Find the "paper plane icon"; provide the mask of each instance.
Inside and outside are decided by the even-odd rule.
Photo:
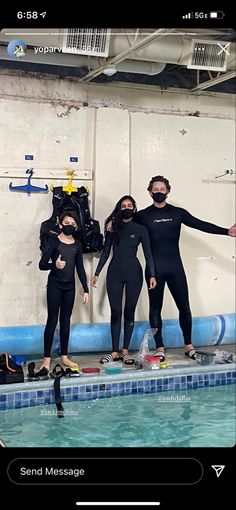
[[[220,476],[223,471],[225,467],[225,465],[212,465],[211,467],[215,470],[217,478]]]

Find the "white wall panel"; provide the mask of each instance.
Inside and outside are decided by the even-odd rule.
[[[50,171],[63,172],[68,168],[92,170],[93,181],[75,181],[78,186],[83,184],[89,186],[92,217],[99,219],[102,230],[105,219],[121,196],[130,192],[137,201],[139,210],[152,203],[146,190],[150,178],[158,173],[165,175],[170,179],[172,190],[169,200],[174,205],[184,207],[197,217],[228,227],[234,222],[235,200],[235,175],[218,181],[211,179],[229,169],[235,170],[234,111],[233,96],[212,94],[189,95],[176,91],[161,92],[153,87],[120,85],[112,86],[81,84],[74,80],[59,80],[53,77],[40,79],[17,73],[0,71],[0,176],[5,171],[22,170],[22,177],[29,166],[39,169],[49,178],[33,180],[34,185],[41,186],[46,184],[62,185],[62,180],[50,180]],[[15,185],[24,183],[26,179],[0,178],[1,210],[0,234],[1,238],[0,255],[1,266],[0,281],[0,326],[44,323],[46,318],[46,290],[47,272],[38,271],[39,249],[39,230],[41,222],[50,217],[52,209],[52,193],[30,195],[10,192],[8,188],[10,180]],[[181,250],[189,284],[191,305],[194,316],[233,312],[235,308],[234,297],[234,239],[227,237],[209,235],[183,226],[181,238]],[[71,322],[108,322],[111,315],[105,289],[105,279],[108,263],[100,276],[98,288],[91,291],[92,298],[89,307],[82,305],[82,292],[79,282],[77,288],[77,297]],[[135,319],[148,319],[147,291],[144,283]],[[177,318],[177,310],[172,298],[166,290],[163,312],[164,318]],[[84,255],[85,265],[89,281],[97,265],[98,255]],[[79,164],[70,164],[68,157],[79,155]],[[34,154],[34,162],[24,162],[24,154]],[[141,247],[138,254],[144,267]]]

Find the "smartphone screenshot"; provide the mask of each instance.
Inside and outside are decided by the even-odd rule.
[[[97,7],[85,13],[74,8],[11,9],[2,15],[0,25],[0,238],[1,281],[0,290],[0,433],[1,484],[10,494],[13,507],[31,494],[42,504],[66,505],[67,510],[79,508],[141,508],[158,507],[166,509],[213,506],[218,509],[227,508],[233,498],[232,476],[235,469],[235,385],[236,379],[235,328],[235,30],[230,9],[222,4],[220,10],[163,8],[154,15],[143,6],[144,14],[121,15],[121,11],[105,16]]]

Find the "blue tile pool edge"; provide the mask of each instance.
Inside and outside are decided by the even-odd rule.
[[[215,365],[209,371],[209,367],[187,367],[175,369],[166,369],[162,371],[142,371],[141,373],[134,370],[128,370],[121,374],[113,375],[84,376],[79,378],[65,379],[61,380],[61,390],[62,402],[80,401],[143,393],[143,394],[170,391],[196,389],[204,387],[219,386],[236,383],[236,364],[229,365]],[[0,390],[0,410],[14,409],[39,405],[47,405],[55,403],[53,386],[54,380],[50,380],[41,382],[6,385],[1,385]]]

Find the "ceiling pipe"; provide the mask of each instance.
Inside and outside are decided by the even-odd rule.
[[[22,62],[26,62],[38,64],[52,65],[72,67],[89,67],[89,69],[96,69],[100,67],[104,61],[103,59],[96,57],[89,57],[82,55],[55,53],[35,53],[34,49],[27,49],[27,53]],[[165,67],[165,63],[138,61],[129,59],[121,62],[115,65],[116,71],[143,74],[152,76],[161,73]],[[16,59],[9,56],[7,52],[6,46],[0,46],[0,59],[3,60],[16,62]]]
[[[146,37],[139,39],[135,37],[135,41],[133,44],[128,41],[128,46],[123,52],[118,52],[115,56],[111,57],[109,53],[109,58],[107,62],[103,63],[98,69],[89,71],[86,76],[82,77],[79,81],[90,81],[101,74],[104,70],[104,66],[112,64],[115,65],[127,59],[127,57],[133,56],[134,53],[144,48],[149,45],[153,41],[165,37],[167,30],[161,28],[149,33]],[[170,32],[174,32],[174,29],[171,29]]]
[[[115,65],[116,70],[120,72],[131,73],[143,74],[152,76],[161,73],[164,69],[166,64],[162,63],[154,62],[140,61],[126,60],[122,62],[119,62],[121,63]]]
[[[166,29],[167,34],[161,34],[154,40],[150,40],[145,47],[133,50],[124,62],[134,61],[165,63],[182,65],[186,66],[192,51],[192,39],[203,39],[220,43],[216,37],[215,32],[209,29],[207,35],[196,30],[190,29],[183,31],[178,30],[172,31]],[[149,30],[144,31],[137,35],[136,29],[127,30],[121,35],[111,35],[109,49],[109,61],[115,60],[117,56],[130,51],[132,45],[141,44],[147,37],[148,32],[150,37],[153,31]],[[29,45],[40,47],[56,47],[61,48],[63,43],[63,35],[65,29],[52,30],[48,29],[49,34],[55,32],[55,35],[45,35],[45,31],[38,29],[37,33],[30,35],[26,35],[25,30],[21,38]],[[88,65],[89,60],[91,62],[90,69],[94,69],[92,59],[98,57],[88,57],[86,56],[60,52],[55,54],[59,65],[68,65],[77,66],[83,57],[87,62],[80,65]],[[230,42],[230,55],[227,62],[227,72],[235,68],[236,56],[235,43]],[[14,31],[9,29],[0,32],[0,40],[6,44],[13,38],[13,35],[4,35],[4,31],[9,34]],[[107,59],[99,58],[100,66],[108,64]],[[39,51],[37,54],[37,63],[44,63],[41,59],[42,55]],[[67,64],[60,63],[60,57],[65,57]],[[6,58],[10,58],[7,53],[5,45]],[[119,63],[112,62],[116,67]],[[54,55],[47,53],[47,57]],[[25,57],[24,61],[29,60]],[[141,34],[145,31],[145,35]],[[181,33],[185,35],[177,35]],[[134,67],[132,72],[135,72]],[[126,32],[129,34],[127,37]]]

